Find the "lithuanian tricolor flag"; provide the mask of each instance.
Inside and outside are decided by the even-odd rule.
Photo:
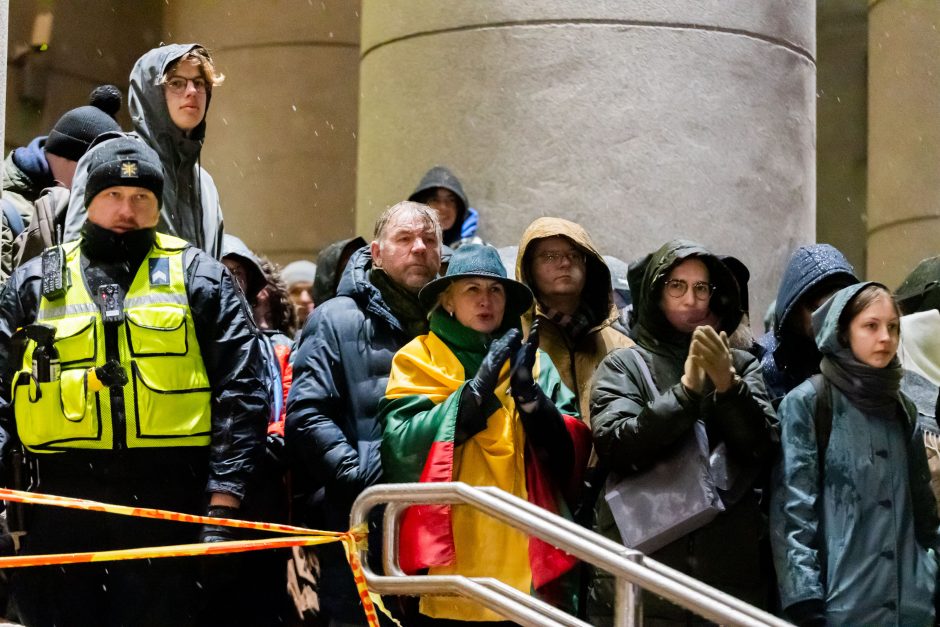
[[[454,445],[454,432],[462,388],[475,373],[487,351],[486,339],[445,316],[434,315],[430,334],[416,338],[396,354],[381,411],[385,426],[382,447],[384,477],[387,482],[436,482],[459,481],[478,486],[495,486],[560,515],[570,517],[565,497],[574,498],[590,451],[590,432],[579,419],[573,394],[563,385],[548,355],[540,351],[534,373],[545,394],[554,401],[563,414],[576,449],[575,471],[568,486],[557,485],[527,447],[523,427],[508,389],[508,360],[502,371],[495,395],[501,404],[489,415],[486,429],[458,447]],[[404,571],[411,573],[429,569],[430,574],[454,574],[495,577],[522,591],[538,593],[558,589],[559,578],[572,569],[577,561],[571,556],[466,506],[434,506],[409,507],[403,518],[399,557]],[[421,612],[432,617],[465,620],[500,620],[500,617],[469,600],[427,596],[421,600]]]

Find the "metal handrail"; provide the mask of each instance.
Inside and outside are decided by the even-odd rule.
[[[790,624],[781,619],[666,566],[520,498],[493,487],[477,487],[458,482],[452,483],[388,484],[369,487],[354,502],[351,513],[351,525],[356,526],[366,521],[368,513],[376,506],[388,504],[384,514],[383,565],[388,575],[380,575],[369,569],[364,551],[362,562],[369,588],[378,594],[457,595],[466,596],[509,619],[525,625],[558,625],[583,627],[586,623],[492,578],[471,578],[457,575],[443,576],[409,576],[402,571],[399,564],[398,541],[401,516],[407,507],[418,504],[460,504],[473,507],[511,526],[561,549],[578,558],[614,575],[616,579],[615,627],[641,625],[641,589],[649,591],[719,624],[784,627]]]

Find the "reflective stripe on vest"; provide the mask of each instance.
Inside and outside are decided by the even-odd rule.
[[[139,269],[124,299],[124,320],[118,328],[118,352],[129,381],[123,388],[125,431],[123,440],[129,448],[209,445],[211,425],[211,389],[199,348],[184,282],[183,251],[187,244],[183,240],[158,233],[154,244]],[[78,242],[64,245],[71,284],[63,297],[51,300],[42,297],[36,321],[55,327],[55,343],[61,365],[60,380],[39,384],[30,376],[34,342],[29,341],[13,385],[13,402],[19,438],[33,453],[75,449],[110,449],[115,447],[110,390],[88,391],[88,370],[105,364],[105,328],[98,308],[83,279]]]

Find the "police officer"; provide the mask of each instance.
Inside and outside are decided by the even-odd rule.
[[[256,327],[232,277],[220,263],[182,240],[156,232],[164,179],[158,154],[135,137],[118,134],[101,145],[90,162],[84,198],[88,216],[79,240],[49,250],[16,270],[0,295],[0,397],[0,461],[10,475],[14,450],[21,447],[32,465],[32,491],[124,504],[236,518],[263,449],[267,410]],[[14,572],[14,598],[26,625],[187,625],[205,622],[198,615],[202,598],[196,558],[163,558],[24,569]],[[22,554],[89,551],[198,542],[201,536],[197,525],[37,506],[27,512]],[[203,542],[230,539],[229,527],[205,527],[201,531]]]

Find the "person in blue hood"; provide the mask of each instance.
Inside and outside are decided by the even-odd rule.
[[[858,282],[854,269],[841,252],[829,244],[815,244],[799,247],[790,257],[777,294],[773,330],[758,339],[757,353],[761,359],[761,367],[768,392],[776,407],[784,395],[812,375],[818,373],[821,355],[814,342],[810,321],[811,313],[830,296],[841,288]]]
[[[437,212],[443,233],[442,243],[454,250],[467,243],[482,244],[483,240],[476,235],[479,223],[479,213],[471,207],[460,180],[445,166],[435,166],[426,172],[408,200],[428,205]]]
[[[896,354],[900,337],[900,311],[889,291],[881,284],[869,282],[842,288],[812,315],[812,325],[822,357],[820,376],[802,383],[784,397],[779,409],[783,454],[775,470],[770,508],[771,538],[782,606],[788,618],[799,625],[933,625],[937,570],[938,518],[915,406],[899,389],[903,371]]]

